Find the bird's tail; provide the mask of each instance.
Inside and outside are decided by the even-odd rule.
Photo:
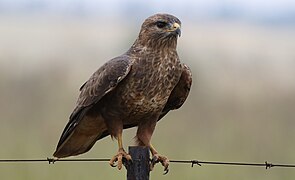
[[[108,131],[107,130],[104,120],[102,116],[90,117],[92,116],[82,116],[82,119],[74,122],[78,122],[73,128],[73,129],[69,131],[65,130],[57,147],[55,152],[54,152],[53,156],[58,158],[62,158],[70,156],[73,156],[84,153],[90,150],[91,148],[104,132]],[[70,134],[65,134],[68,133]],[[65,137],[67,138],[62,138]]]

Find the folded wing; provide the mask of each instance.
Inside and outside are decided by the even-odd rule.
[[[170,95],[168,100],[158,120],[158,121],[163,117],[171,110],[177,109],[181,107],[187,98],[190,91],[191,86],[192,82],[192,75],[190,70],[188,66],[184,64],[183,65],[183,70],[180,79],[178,83],[174,88]]]
[[[84,83],[80,89],[81,92],[77,101],[77,104],[71,115],[58,143],[56,150],[53,155],[55,157],[61,158],[80,154],[88,151],[94,144],[99,137],[106,133],[107,129],[103,118],[96,110],[95,112],[93,107],[98,108],[100,100],[108,93],[114,90],[117,86],[128,74],[131,68],[132,63],[128,56],[123,55],[109,61],[101,67],[92,75],[88,81]]]

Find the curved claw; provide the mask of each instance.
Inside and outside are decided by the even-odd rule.
[[[155,156],[153,156],[151,160],[150,169],[150,171],[152,171],[156,163],[158,163],[158,158]]]
[[[162,162],[161,160],[161,163],[164,167],[164,171],[163,175],[164,175],[168,174],[169,170],[168,166],[169,168],[169,160],[167,158]]]
[[[168,167],[164,169],[164,171],[163,175],[164,175],[168,174],[169,170]]]
[[[152,171],[156,163],[161,162],[162,166],[164,166],[164,174],[162,175],[166,175],[169,171],[169,161],[167,157],[156,154],[155,153],[151,161],[150,170]]]
[[[152,160],[151,161],[152,164],[154,165],[159,162],[159,157],[157,156],[153,156]]]
[[[110,162],[110,166],[113,167],[117,167],[117,165],[115,165],[115,164]]]

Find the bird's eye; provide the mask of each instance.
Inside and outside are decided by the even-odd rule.
[[[167,23],[162,21],[158,21],[156,24],[157,27],[160,28],[164,28],[167,24]]]

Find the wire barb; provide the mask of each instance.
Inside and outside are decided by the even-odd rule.
[[[191,167],[194,167],[195,164],[199,165],[197,166],[202,166],[199,162],[198,160],[192,160],[191,163]]]
[[[269,169],[274,166],[273,165],[272,163],[267,163],[269,162],[265,161],[265,165],[266,169]]]
[[[47,160],[49,164],[53,164],[59,159],[53,158],[51,158],[47,157]]]

